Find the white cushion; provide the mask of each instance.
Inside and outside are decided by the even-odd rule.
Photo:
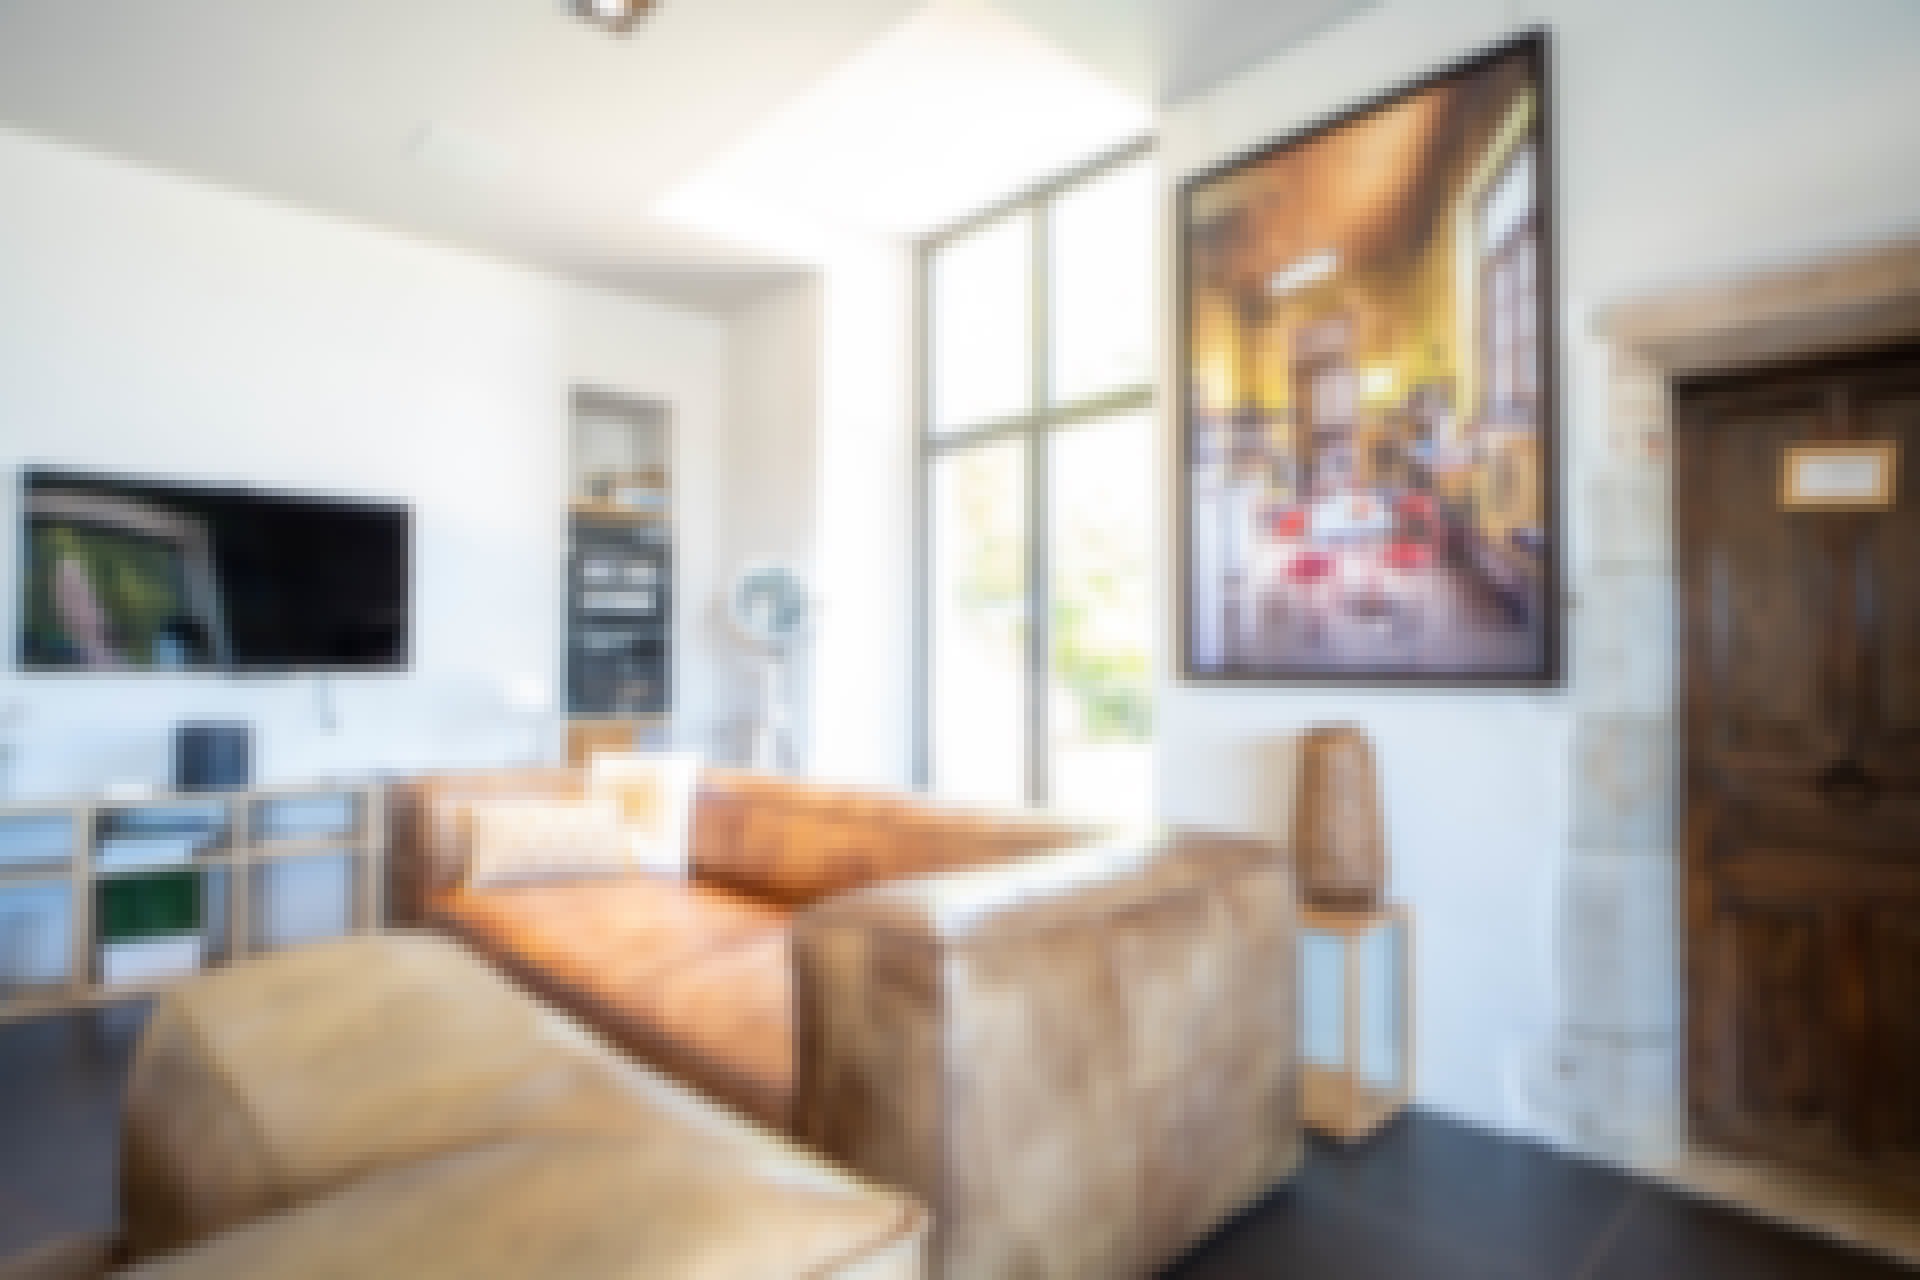
[[[589,765],[589,795],[599,804],[611,810],[625,830],[631,859],[639,868],[661,874],[686,876],[689,865],[693,809],[701,764],[698,756],[686,753],[655,753],[647,754],[595,754]]]
[[[625,829],[615,811],[603,803],[566,803],[518,799],[474,802],[467,810],[469,843],[468,882],[475,887],[567,877],[623,874],[636,869]]]

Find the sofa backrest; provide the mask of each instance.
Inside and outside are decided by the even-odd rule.
[[[585,774],[578,770],[555,768],[467,772],[425,776],[394,784],[388,790],[389,852],[389,922],[398,925],[417,925],[424,921],[426,904],[433,894],[455,887],[465,880],[469,847],[466,815],[473,802],[521,798],[547,800],[577,799],[584,795]]]
[[[694,878],[753,897],[797,909],[853,888],[914,875],[973,867],[1083,842],[1096,832],[1052,818],[936,808],[917,796],[820,784],[722,769],[703,771],[696,801],[690,865]],[[568,800],[585,796],[584,771],[554,768],[434,775],[394,785],[389,796],[391,847],[390,918],[397,924],[419,924],[430,895],[456,887],[465,879],[468,852],[467,813],[474,802],[508,799]]]

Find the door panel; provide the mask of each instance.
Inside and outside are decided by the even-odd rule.
[[[1706,1141],[1920,1192],[1920,963],[1920,503],[1912,480],[1920,441],[1920,351],[1908,350],[1683,388],[1678,398],[1677,469],[1686,687],[1688,1090],[1694,1134]],[[1783,452],[1794,443],[1897,441],[1902,471],[1896,505],[1888,512],[1789,511],[1779,498]]]
[[[1695,492],[1710,508],[1704,523],[1707,588],[1701,621],[1712,662],[1702,673],[1712,684],[1710,736],[1713,757],[1737,765],[1792,767],[1831,753],[1838,731],[1818,654],[1835,587],[1824,548],[1777,514],[1778,461],[1785,446],[1817,433],[1820,421],[1817,404],[1769,406],[1756,415],[1736,402],[1710,411],[1718,429],[1707,444],[1711,483]]]
[[[1816,1141],[1834,1126],[1831,1092],[1820,1087],[1826,1071],[1820,1060],[1824,1038],[1805,1034],[1819,1023],[1830,977],[1822,955],[1819,916],[1811,910],[1753,907],[1732,917],[1728,926],[1742,987],[1738,1003],[1739,1117],[1748,1125],[1776,1132],[1783,1140]]]
[[[1896,1178],[1920,1186],[1920,1090],[1913,1083],[1920,1080],[1920,916],[1900,905],[1872,910],[1869,922],[1871,946],[1883,965],[1882,977],[1872,994],[1871,1017],[1881,1052],[1874,1065],[1874,1078],[1867,1103],[1871,1109],[1867,1128],[1877,1156],[1892,1164]]]
[[[1706,890],[1712,909],[1695,920],[1690,1089],[1696,1137],[1817,1167],[1844,1169],[1920,1188],[1920,1096],[1911,1088],[1920,1066],[1920,861],[1885,841],[1812,847],[1727,817],[1711,843]]]

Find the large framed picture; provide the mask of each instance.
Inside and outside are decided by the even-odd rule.
[[[1197,681],[1547,685],[1560,679],[1556,262],[1546,34],[1533,32],[1377,101],[1184,182],[1180,195],[1181,598],[1183,674]]]

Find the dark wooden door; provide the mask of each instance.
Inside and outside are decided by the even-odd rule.
[[[1920,1191],[1920,471],[1920,347],[1865,358],[1684,386],[1678,396],[1676,503],[1679,521],[1685,657],[1686,887],[1689,1106],[1695,1136],[1707,1142]],[[1781,496],[1783,453],[1791,445],[1827,440],[1899,443],[1898,493],[1890,510],[1839,513],[1786,509]]]

